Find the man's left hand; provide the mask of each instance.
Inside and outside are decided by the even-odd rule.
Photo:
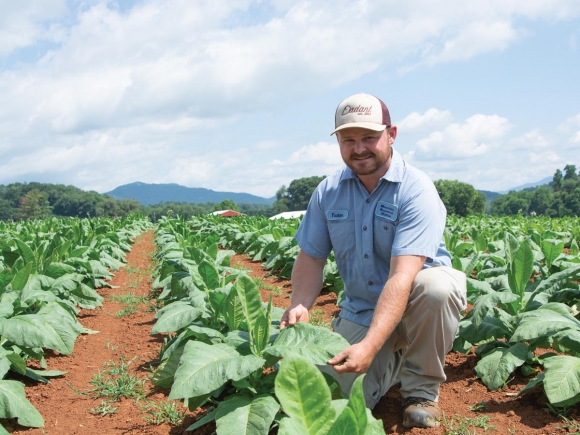
[[[376,354],[374,350],[363,342],[362,342],[352,345],[329,360],[328,364],[333,366],[334,370],[339,374],[350,372],[361,374],[365,372],[370,366]]]

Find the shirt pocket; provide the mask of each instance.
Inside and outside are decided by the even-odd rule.
[[[351,255],[354,255],[356,247],[354,221],[346,220],[337,220],[335,221],[328,221],[328,230],[335,256],[337,261],[344,260],[351,258],[352,259]]]
[[[395,235],[395,231],[396,227],[393,222],[389,222],[376,218],[374,220],[374,252],[377,257],[384,261],[390,261],[392,252],[392,247]]]

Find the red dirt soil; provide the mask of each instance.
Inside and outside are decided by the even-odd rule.
[[[10,433],[32,435],[107,434],[183,434],[208,435],[214,433],[216,425],[208,425],[193,432],[184,432],[204,410],[188,411],[184,422],[180,426],[158,425],[145,421],[142,407],[132,399],[123,399],[112,404],[119,411],[105,416],[95,415],[88,409],[98,407],[103,399],[93,399],[75,393],[67,384],[78,391],[85,392],[93,387],[89,383],[95,374],[111,361],[119,365],[122,357],[127,362],[135,358],[130,366],[132,373],[145,380],[145,402],[166,402],[169,391],[153,387],[148,381],[150,366],[154,366],[164,335],[150,336],[154,320],[147,303],[143,303],[137,313],[122,317],[114,315],[127,305],[110,301],[111,295],[134,293],[137,297],[150,295],[152,277],[154,245],[153,232],[149,231],[136,238],[132,251],[127,255],[127,266],[115,274],[110,284],[119,288],[99,290],[106,299],[101,310],[81,310],[79,321],[87,328],[101,332],[97,334],[79,336],[72,356],[63,356],[52,353],[47,354],[48,369],[66,371],[66,375],[52,379],[51,384],[38,384],[25,380],[27,397],[45,418],[45,428],[31,429],[19,426],[14,419],[1,421]],[[527,382],[527,378],[516,375],[504,390],[490,392],[475,376],[476,356],[472,353],[465,355],[450,352],[446,360],[447,381],[441,387],[440,406],[448,421],[460,416],[472,419],[488,416],[488,424],[496,430],[489,429],[484,433],[546,435],[576,432],[565,428],[565,422],[556,416],[545,411],[545,399],[539,390],[519,398],[513,397]],[[237,254],[232,260],[232,266],[248,269],[251,276],[262,278],[261,296],[266,301],[272,293],[274,306],[285,308],[290,304],[291,282],[270,275],[259,264]],[[375,417],[383,420],[385,431],[389,434],[446,434],[445,426],[431,429],[404,429],[401,425],[401,397],[396,386],[383,397],[374,410]],[[334,294],[323,291],[312,310],[311,322],[327,325],[339,311]],[[470,432],[453,432],[458,433],[483,434],[485,429],[470,427]],[[580,416],[579,409],[573,409],[568,418],[577,420]],[[482,411],[469,410],[479,403],[484,403]]]

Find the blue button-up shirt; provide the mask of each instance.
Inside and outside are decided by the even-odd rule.
[[[307,254],[316,258],[327,258],[333,249],[340,274],[345,284],[346,299],[341,303],[341,317],[366,326],[370,326],[378,298],[389,276],[391,256],[416,255],[427,257],[424,267],[436,265],[451,265],[451,258],[445,247],[443,238],[446,216],[446,210],[433,183],[424,173],[405,162],[399,153],[393,149],[391,164],[373,192],[369,194],[357,176],[346,166],[329,176],[319,184],[312,196],[306,213],[295,237],[301,249]]]

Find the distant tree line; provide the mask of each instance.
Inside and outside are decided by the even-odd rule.
[[[293,180],[287,187],[283,185],[276,193],[276,200],[272,205],[245,203],[236,204],[233,200],[228,199],[218,203],[209,202],[203,203],[167,202],[145,206],[133,199],[118,199],[92,191],[84,191],[73,186],[33,182],[0,185],[0,220],[11,220],[57,216],[62,217],[122,217],[139,212],[155,221],[165,215],[171,214],[189,218],[193,216],[207,214],[213,211],[231,209],[249,216],[257,215],[270,216],[287,211],[305,210],[316,186],[323,180],[325,176],[313,176]],[[496,197],[491,203],[489,210],[490,214],[505,215],[544,215],[552,217],[573,216],[580,216],[580,174],[574,165],[566,165],[563,171],[558,169],[549,185],[515,191]],[[464,216],[484,213],[486,209],[486,196],[469,184],[454,180],[437,180],[434,184],[449,214]]]
[[[554,173],[553,180],[548,185],[525,189],[520,191],[512,191],[495,199],[491,205],[491,213],[501,215],[512,215],[516,214],[531,215],[543,215],[551,217],[580,216],[580,171],[577,172],[576,166],[570,164],[565,166],[563,171],[559,169]]]
[[[170,213],[188,218],[196,215],[205,214],[218,210],[232,209],[248,215],[266,214],[271,212],[271,206],[260,204],[237,204],[231,200],[226,200],[216,204],[212,202],[202,203],[175,203],[169,202],[153,205],[145,206],[133,199],[117,199],[105,194],[100,194],[94,191],[87,191],[68,185],[31,182],[29,183],[15,183],[7,185],[0,185],[0,220],[13,220],[33,218],[37,219],[48,218],[53,216],[62,217],[122,217],[136,213],[142,213],[154,220]]]

